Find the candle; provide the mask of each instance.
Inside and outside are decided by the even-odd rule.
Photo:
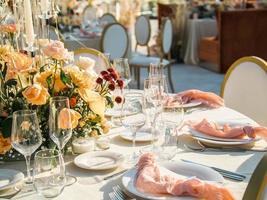
[[[95,147],[95,144],[94,139],[78,138],[79,139],[75,139],[72,143],[72,147],[74,152],[75,153],[79,154],[91,151],[93,151]]]
[[[26,41],[28,45],[29,46],[33,46],[35,36],[34,35],[33,21],[32,17],[32,13],[31,4],[30,0],[24,0],[24,6],[25,22],[26,37]]]

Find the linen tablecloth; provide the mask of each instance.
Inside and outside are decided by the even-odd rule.
[[[186,28],[186,32],[183,46],[184,58],[184,63],[187,64],[191,64],[196,65],[199,63],[198,50],[200,39],[203,37],[207,37],[216,36],[217,34],[217,29],[216,20],[212,19],[190,19],[187,21]]]
[[[251,175],[264,153],[262,152],[254,152],[250,151],[240,152],[192,152],[184,150],[179,150],[174,160],[185,159],[204,164],[242,173],[248,177],[244,182],[236,182],[225,179],[225,186],[231,190],[237,200],[241,200]],[[118,177],[105,181],[99,181],[103,177],[121,170],[122,168],[129,167],[125,165],[114,171],[107,171],[97,172],[80,169],[77,167],[70,161],[67,165],[67,173],[76,176],[78,180],[75,184],[65,188],[62,194],[55,199],[59,200],[88,199],[94,200],[109,199],[108,194],[112,191],[112,187],[120,183],[120,178]],[[200,120],[204,117],[211,120],[231,120],[244,121],[252,124],[256,124],[254,121],[235,111],[228,108],[223,107],[218,109],[199,111],[193,112],[185,116],[186,119],[196,119]],[[110,151],[114,151],[123,153],[126,156],[131,154],[133,150],[131,146],[131,142],[126,142],[117,135],[124,129],[121,126],[120,128],[112,129],[110,135],[112,138]],[[21,161],[19,162],[13,162],[2,164],[0,164],[0,168],[5,168],[21,170],[25,172],[25,162]],[[12,199],[29,200],[43,199],[35,193],[30,193],[28,194],[19,194]],[[138,149],[144,148],[144,144],[136,144]]]

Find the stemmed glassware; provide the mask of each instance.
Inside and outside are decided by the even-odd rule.
[[[29,191],[33,190],[32,183],[32,178],[30,170],[30,166],[31,154],[38,149],[38,148],[42,143],[42,138],[38,120],[37,115],[35,111],[27,110],[21,110],[13,113],[12,130],[11,137],[11,141],[12,147],[25,156],[26,161],[27,173],[27,177],[25,181],[26,186],[24,189],[25,191]]]
[[[146,121],[146,117],[143,111],[143,95],[139,93],[126,93],[124,97],[124,102],[122,106],[121,118],[121,122],[124,127],[129,128],[132,134],[132,142],[133,142],[132,146],[134,151],[131,157],[130,158],[130,162],[135,162],[137,158],[136,148],[135,150],[136,135],[137,135],[139,130],[145,125]]]
[[[72,135],[72,126],[69,102],[69,98],[61,96],[57,96],[50,99],[50,103],[49,122],[49,131],[50,137],[54,142],[57,146],[60,154],[61,154],[63,160],[63,156],[62,156],[64,148],[66,144],[70,139]],[[66,176],[67,180],[67,185],[70,185],[76,182],[76,178],[72,176],[68,175]]]
[[[43,150],[39,151],[35,154],[34,161],[34,168],[33,172],[34,176],[34,186],[38,194],[43,196],[46,198],[52,198],[56,197],[61,194],[64,189],[66,181],[64,163],[62,163],[61,155],[60,155],[59,151],[50,149],[46,149],[48,150]]]
[[[113,63],[114,67],[117,71],[119,74],[121,79],[124,81],[125,87],[129,88],[129,84],[131,81],[131,76],[130,67],[128,61],[128,59],[124,58],[117,58],[119,59],[114,59]]]

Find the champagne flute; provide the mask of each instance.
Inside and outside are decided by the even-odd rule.
[[[144,113],[143,110],[143,95],[139,93],[126,93],[124,97],[124,102],[122,106],[121,122],[124,127],[129,128],[132,134],[132,141],[133,153],[129,160],[131,162],[136,162],[137,157],[136,148],[136,134],[137,136],[139,130],[144,126],[146,122],[146,118]]]
[[[149,67],[149,77],[160,77],[164,76],[164,65],[161,63],[156,63],[158,64],[151,63]]]
[[[58,96],[50,99],[50,103],[49,124],[49,133],[50,137],[54,142],[57,146],[63,160],[63,151],[66,144],[70,139],[72,135],[72,127],[70,111],[69,100],[67,97],[62,96]],[[67,180],[67,185],[70,185],[76,182],[76,178],[72,176],[68,175],[66,176]]]
[[[11,137],[11,141],[12,147],[25,156],[26,161],[27,173],[27,177],[25,181],[25,186],[23,190],[27,191],[31,191],[33,190],[32,183],[32,178],[30,170],[30,164],[31,154],[38,149],[38,148],[42,143],[42,137],[36,112],[31,110],[21,110],[13,113],[12,130]]]
[[[114,67],[117,71],[119,73],[120,77],[124,82],[125,86],[126,87],[130,89],[129,86],[130,81],[131,83],[131,76],[130,67],[128,61],[128,59],[124,58],[117,58],[119,59],[114,59],[113,63]]]
[[[48,150],[43,150],[39,151],[35,154],[34,161],[34,171],[33,169],[34,177],[34,186],[38,194],[46,198],[52,198],[56,197],[61,194],[64,189],[66,181],[64,164],[62,162],[61,156],[58,150],[53,149],[46,149]]]

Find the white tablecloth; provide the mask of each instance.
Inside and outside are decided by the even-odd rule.
[[[235,182],[228,180],[226,180],[225,186],[231,190],[237,200],[241,200],[250,177],[254,170],[257,164],[263,156],[263,152],[254,152],[250,151],[242,152],[192,152],[181,150],[173,160],[178,160],[182,158],[193,161],[234,171],[247,175],[247,179],[242,182]],[[54,199],[61,200],[74,200],[87,199],[94,200],[109,199],[108,195],[112,190],[112,186],[117,185],[120,181],[119,177],[105,181],[98,182],[99,178],[114,173],[115,171],[96,172],[79,169],[71,162],[67,164],[67,173],[76,176],[78,180],[75,184],[65,188],[62,194]],[[197,111],[186,116],[186,119],[202,119],[203,117],[214,120],[224,120],[224,119],[244,121],[255,124],[255,122],[241,114],[228,108],[220,108],[216,109],[203,111]],[[129,155],[132,151],[131,143],[123,140],[117,135],[121,132],[123,128],[118,128],[111,131],[112,137],[112,142],[110,150],[123,153],[125,155]],[[25,171],[25,162],[14,162],[2,164],[0,166],[2,168],[16,169]],[[43,199],[35,193],[31,194],[19,194],[13,199],[21,199],[30,200]],[[144,144],[137,144],[137,148],[143,148]],[[116,170],[117,171],[121,171],[121,168]]]
[[[196,65],[199,63],[198,50],[200,39],[203,37],[207,37],[216,36],[217,34],[217,29],[216,20],[212,19],[191,19],[187,21],[185,38],[183,46],[184,50],[184,62],[187,64],[192,64]]]

